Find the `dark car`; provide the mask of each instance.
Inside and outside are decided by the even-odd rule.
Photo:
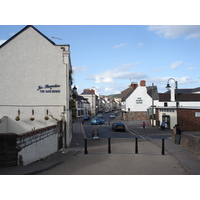
[[[114,122],[112,125],[112,130],[117,131],[115,130],[120,130],[125,132],[126,130],[126,129],[125,125],[121,122]]]
[[[90,116],[88,115],[84,115],[83,118],[85,120],[89,120],[90,118]]]

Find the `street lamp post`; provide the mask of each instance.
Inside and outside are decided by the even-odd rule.
[[[178,103],[179,105],[178,100],[178,82],[173,78],[169,78],[171,79],[168,79],[166,88],[168,89],[172,88],[171,87],[169,83],[170,80],[173,80],[175,83],[175,89],[176,91],[175,90],[176,94],[176,98],[175,99],[176,103],[176,107],[177,121],[177,125],[178,123]]]

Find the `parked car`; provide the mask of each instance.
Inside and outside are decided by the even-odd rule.
[[[101,124],[101,123],[100,119],[96,118],[92,118],[94,119],[91,119],[90,123],[92,124],[90,125],[96,125]]]
[[[99,117],[96,117],[94,118],[100,120],[100,124],[106,123],[105,122],[105,120],[104,119]]]
[[[115,118],[115,114],[113,112],[111,115],[110,113],[110,118]]]
[[[112,125],[112,130],[116,131],[117,130],[121,130],[125,132],[126,130],[126,129],[125,125],[121,122],[114,122]]]
[[[89,120],[90,118],[90,116],[88,115],[84,115],[83,118],[85,120]]]
[[[98,117],[102,118],[103,117],[102,113],[98,113],[97,116]]]

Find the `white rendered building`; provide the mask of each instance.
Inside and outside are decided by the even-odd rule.
[[[0,46],[0,81],[1,79],[0,88],[1,93],[0,98],[0,119],[4,119],[0,124],[0,133],[15,133],[19,134],[53,125],[54,125],[59,121],[66,123],[66,128],[63,129],[64,133],[63,146],[69,146],[72,138],[69,105],[69,101],[71,89],[71,74],[72,70],[70,58],[70,45],[57,45],[39,31],[33,26],[27,26]]]

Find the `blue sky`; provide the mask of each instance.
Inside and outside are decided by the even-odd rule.
[[[153,26],[147,25],[53,25],[33,25],[40,31],[49,38],[53,40],[56,44],[70,44],[71,54],[71,59],[74,72],[74,83],[78,89],[79,94],[86,88],[96,87],[99,94],[106,95],[119,93],[128,87],[131,82],[140,82],[140,80],[146,80],[147,86],[157,85],[159,92],[166,92],[165,87],[169,78],[173,78],[178,81],[179,88],[194,88],[200,86],[200,76],[199,72],[200,58],[199,54],[200,50],[200,26],[191,26],[159,25]],[[24,25],[5,26],[1,24],[0,29],[0,43],[5,41],[22,29]],[[175,84],[172,80],[171,85]]]

